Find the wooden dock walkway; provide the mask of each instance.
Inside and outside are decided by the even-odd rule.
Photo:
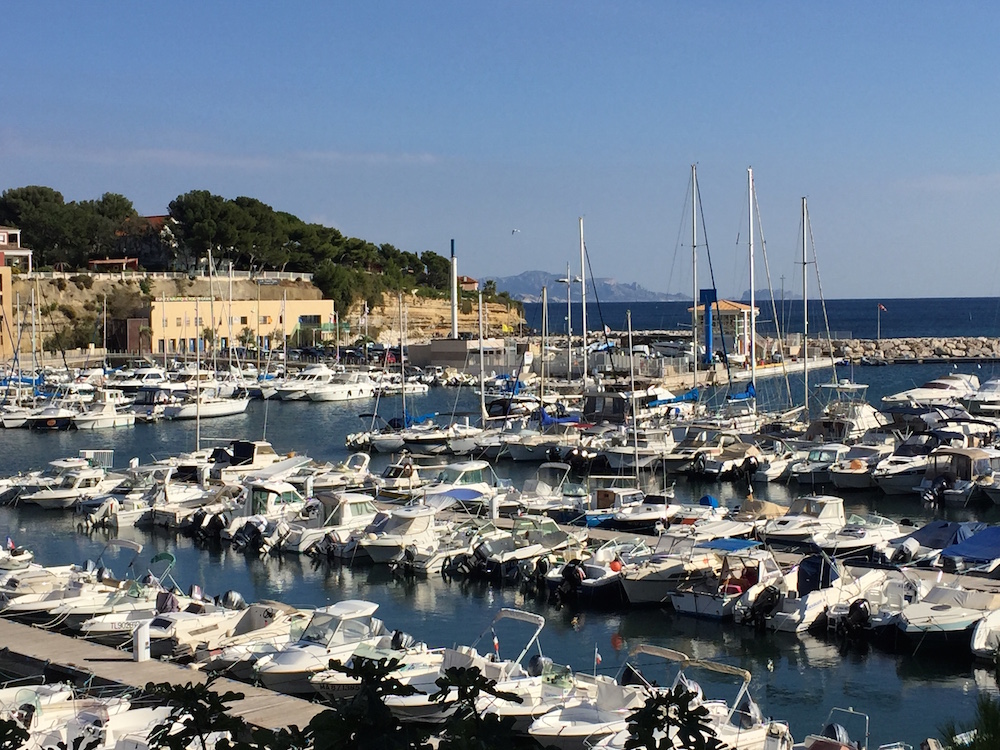
[[[44,674],[47,679],[69,681],[76,685],[108,686],[117,685],[141,689],[151,682],[179,685],[207,683],[208,675],[196,669],[156,660],[135,662],[130,653],[39,628],[0,619],[0,664],[6,670],[26,677]],[[221,694],[231,691],[244,694],[244,698],[231,704],[229,712],[253,726],[272,730],[294,726],[303,730],[314,716],[326,710],[325,706],[225,678],[219,678],[213,684],[213,690]]]

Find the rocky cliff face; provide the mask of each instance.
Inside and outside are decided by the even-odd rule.
[[[145,283],[136,278],[123,279],[113,275],[73,276],[67,278],[30,280],[15,277],[13,291],[21,306],[21,320],[30,321],[30,296],[35,293],[39,325],[39,341],[61,329],[87,319],[95,320],[102,315],[105,297],[108,301],[108,314],[112,320],[147,316],[149,299],[165,297],[214,297],[219,301],[229,299],[231,282],[223,276],[210,283],[207,278],[160,279],[150,278]],[[432,299],[413,294],[403,295],[403,315],[407,323],[407,341],[415,344],[437,337],[450,335],[451,322],[450,301],[446,299]],[[248,280],[233,280],[231,293],[234,300],[261,300],[300,299],[322,299],[322,292],[310,283],[303,281],[282,281],[276,284],[259,284]],[[369,312],[367,329],[370,336],[379,343],[396,344],[399,340],[399,301],[397,296],[386,294],[380,304]],[[517,333],[522,322],[519,309],[496,303],[485,306],[484,325],[491,334]],[[478,314],[475,303],[464,299],[459,314],[459,332],[478,334]],[[342,318],[358,330],[364,306],[356,303]]]

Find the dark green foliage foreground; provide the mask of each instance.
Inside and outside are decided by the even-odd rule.
[[[206,684],[147,684],[145,694],[173,707],[170,718],[150,732],[150,748],[165,750],[297,750],[430,750],[432,737],[436,737],[439,750],[529,750],[540,747],[533,739],[512,733],[513,718],[500,719],[494,714],[481,715],[476,709],[477,697],[486,694],[510,701],[520,701],[517,696],[497,690],[497,683],[483,676],[478,668],[451,668],[435,682],[438,689],[430,698],[451,704],[454,709],[443,725],[435,728],[399,722],[385,705],[385,697],[414,695],[418,691],[391,676],[399,666],[398,659],[376,661],[361,660],[351,668],[334,661],[330,666],[360,681],[360,688],[352,697],[336,700],[331,708],[315,716],[306,728],[271,730],[251,727],[244,719],[227,715],[227,706],[245,697],[239,692],[218,693],[212,690],[213,679]],[[651,693],[645,705],[630,716],[629,727],[632,736],[625,747],[631,749],[666,750],[675,746],[672,738],[676,737],[681,747],[693,750],[715,750],[720,744],[705,721],[706,709],[689,705],[693,696],[679,688]],[[18,750],[29,736],[16,720],[0,721],[0,750]],[[65,750],[88,750],[85,745]]]

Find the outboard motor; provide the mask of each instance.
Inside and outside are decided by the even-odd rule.
[[[220,604],[225,608],[233,610],[242,610],[247,608],[247,603],[242,595],[238,592],[234,590],[229,590],[224,593],[220,599]]]
[[[836,723],[831,723],[823,729],[821,736],[833,740],[846,746],[850,744],[851,741],[848,733],[844,726]]]
[[[776,610],[781,598],[781,593],[777,587],[769,585],[760,592],[750,605],[744,616],[744,621],[752,624],[759,629],[763,629],[766,621]]]
[[[871,606],[867,599],[857,599],[850,605],[846,616],[843,623],[845,631],[849,636],[858,636],[870,625],[871,619]]]
[[[264,541],[262,530],[252,519],[248,519],[234,534],[232,540],[232,545],[235,550],[240,551],[259,551]]]
[[[934,478],[930,488],[924,491],[921,496],[925,504],[938,506],[939,507],[944,505],[945,490],[953,488],[954,484],[954,478],[946,474],[942,474]]]
[[[528,675],[532,677],[540,677],[544,673],[546,669],[551,667],[552,663],[552,659],[536,653],[529,660],[527,667]]]
[[[415,644],[415,639],[411,635],[400,630],[394,630],[391,641],[391,648],[394,650],[403,650],[411,648]]]
[[[911,538],[907,538],[900,544],[899,548],[894,551],[890,558],[889,562],[899,565],[907,564],[912,561],[920,546],[919,542],[915,539]]]

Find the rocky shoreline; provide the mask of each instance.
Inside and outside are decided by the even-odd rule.
[[[821,340],[810,342],[810,349],[814,346],[825,352],[831,352],[833,356],[858,361],[865,359],[874,360],[884,360],[897,363],[911,361],[916,362],[928,360],[1000,360],[1000,338],[963,336],[951,337],[884,338],[880,340],[860,339],[832,340],[832,352],[830,342]]]

